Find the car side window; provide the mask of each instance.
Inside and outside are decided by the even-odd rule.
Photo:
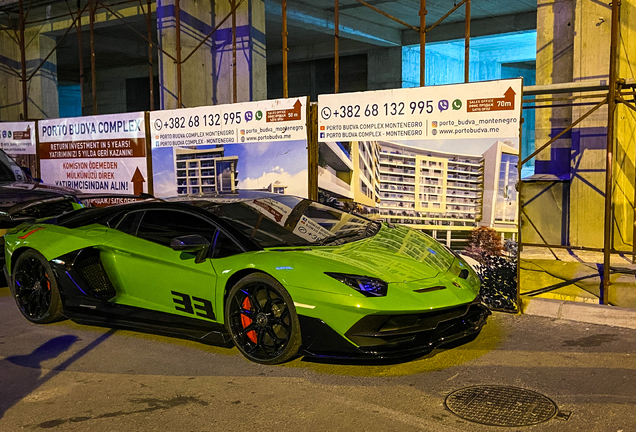
[[[132,235],[136,235],[137,228],[142,217],[144,213],[143,211],[138,211],[132,213],[126,214],[116,225],[116,229],[122,232]]]
[[[176,237],[198,234],[212,242],[216,232],[216,227],[212,224],[204,219],[194,215],[184,212],[169,210],[148,210],[144,213],[135,236],[169,247],[172,239]]]
[[[244,252],[242,248],[223,232],[219,231],[214,242],[213,247],[212,254],[212,258],[222,258],[238,254]]]

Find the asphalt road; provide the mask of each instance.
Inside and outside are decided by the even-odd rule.
[[[320,363],[299,359],[277,366],[263,366],[246,361],[235,349],[218,348],[182,340],[133,332],[76,325],[69,321],[37,326],[22,318],[6,288],[0,289],[0,431],[44,430],[63,431],[327,431],[498,431],[502,430],[551,431],[636,431],[636,330],[495,313],[476,340],[451,349],[437,350],[421,359],[390,364],[354,364]],[[571,413],[569,420],[552,419],[538,425],[514,429],[480,425],[459,418],[444,408],[444,399],[453,391],[475,385],[504,385],[532,390],[553,399],[562,413]]]

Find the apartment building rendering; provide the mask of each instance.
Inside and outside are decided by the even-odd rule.
[[[196,195],[206,193],[216,194],[221,193],[236,193],[238,182],[238,174],[237,170],[238,156],[225,156],[223,146],[210,149],[201,149],[176,147],[174,157],[178,195]]]
[[[468,155],[422,149],[418,147],[380,141],[380,216],[389,222],[407,224],[427,232],[450,247],[460,249],[466,246],[469,232],[477,226],[493,227],[505,237],[515,238],[517,230],[517,194],[515,189],[518,157],[516,148],[497,140],[481,155]]]
[[[353,202],[367,209],[375,209],[380,201],[380,194],[379,185],[380,181],[379,160],[380,148],[377,142],[367,141],[355,141],[351,142],[319,142],[319,153],[318,184],[319,188],[340,200],[347,202]]]
[[[517,230],[517,194],[516,190],[518,151],[507,143],[496,141],[482,154],[469,155],[423,149],[415,146],[383,141],[376,142],[320,143],[322,162],[319,172],[319,187],[342,200],[376,207],[380,218],[392,223],[406,224],[414,228],[423,230],[450,247],[461,249],[466,246],[469,232],[479,226],[488,226],[502,233],[504,237],[515,238]]]

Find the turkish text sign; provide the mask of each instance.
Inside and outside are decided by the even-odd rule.
[[[427,140],[480,138],[518,137],[522,83],[521,79],[399,89],[357,93],[319,95],[319,141],[394,140],[406,141],[410,140],[423,141]]]
[[[143,112],[132,113],[57,119],[39,121],[38,125],[41,174],[44,182],[76,189],[86,193],[140,194],[147,191],[146,179],[147,175],[145,125]]]
[[[36,155],[35,122],[4,122],[0,124],[0,147],[8,154],[12,156],[23,155]]]

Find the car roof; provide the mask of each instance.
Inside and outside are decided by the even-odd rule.
[[[235,228],[205,208],[205,204],[222,205],[229,202],[215,200],[209,197],[174,201],[158,199],[149,199],[141,201],[114,205],[107,207],[88,207],[64,214],[44,222],[54,224],[72,229],[94,224],[101,224],[112,228],[110,221],[115,225],[120,221],[123,213],[158,209],[186,211],[192,214],[197,214],[210,220],[237,240],[247,250],[258,250],[263,249],[253,241],[247,238]],[[235,200],[230,202],[241,202],[248,199]]]

